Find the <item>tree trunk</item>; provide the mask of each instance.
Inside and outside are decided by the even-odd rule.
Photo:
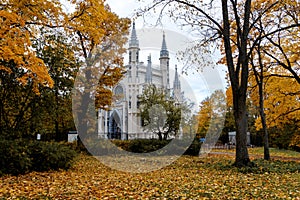
[[[263,71],[264,73],[264,67],[261,54],[261,50],[260,41],[258,44],[258,49],[257,51],[259,58],[260,73],[258,74],[254,67],[253,68],[254,69],[256,81],[258,85],[259,91],[259,99],[260,113],[263,130],[264,136],[264,159],[266,160],[270,160],[269,144],[268,139],[268,133],[266,121],[266,118],[264,110],[264,94],[263,90],[264,76]],[[253,67],[254,65],[253,63]]]
[[[236,152],[235,165],[239,167],[242,166],[247,166],[251,165],[248,153],[247,146],[247,140],[248,120],[246,103],[247,95],[248,77],[249,73],[248,64],[247,45],[248,39],[247,39],[249,31],[249,22],[251,7],[251,0],[246,0],[245,5],[244,23],[243,26],[239,23],[236,25],[241,29],[238,29],[239,51],[238,61],[235,65],[234,62],[233,55],[231,47],[231,33],[228,8],[228,0],[222,0],[223,29],[223,38],[225,50],[227,64],[228,68],[230,81],[232,88],[233,99],[234,113],[236,129]]]
[[[266,119],[264,111],[263,87],[263,76],[260,77],[261,81],[259,83],[259,101],[260,111],[261,121],[263,129],[264,137],[264,159],[266,160],[270,160],[269,146],[268,137],[268,132],[266,123]]]
[[[164,135],[163,140],[167,140],[168,132],[164,133]]]
[[[0,136],[3,136],[3,132],[2,119],[3,121],[2,117],[2,113],[4,113],[3,105],[2,100],[1,98],[0,103]]]
[[[163,133],[159,132],[157,133],[160,141],[164,140],[163,139],[162,134]]]
[[[268,139],[268,131],[267,129],[265,115],[263,111],[262,110],[261,117],[263,127],[264,137],[264,159],[266,160],[270,160],[269,144]]]
[[[236,134],[236,152],[235,163],[234,165],[238,167],[245,166],[249,166],[250,162],[247,146],[247,140],[248,120],[248,116],[246,106],[246,101],[243,101],[243,99],[238,98],[238,101],[239,109],[235,109],[235,114]]]

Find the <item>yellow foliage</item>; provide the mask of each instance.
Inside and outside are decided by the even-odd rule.
[[[0,33],[1,40],[0,41],[0,63],[1,69],[7,72],[12,72],[5,64],[13,60],[17,67],[22,68],[27,70],[27,74],[19,78],[21,83],[26,84],[28,79],[29,78],[33,79],[36,85],[41,84],[51,86],[53,85],[53,81],[48,74],[47,69],[42,60],[36,57],[35,53],[30,50],[31,43],[29,39],[29,33],[20,29],[20,26],[23,30],[22,22],[23,20],[19,18],[14,14],[11,14],[5,11],[0,11],[0,18],[5,18],[8,16],[16,18],[9,21],[9,18],[5,19],[3,23],[5,28],[1,28]],[[17,23],[19,27],[15,27],[13,26]],[[19,20],[22,23],[18,23]],[[15,28],[9,28],[13,27]],[[37,89],[37,87],[34,88]]]
[[[265,76],[266,82],[264,85],[264,105],[267,123],[268,128],[275,127],[282,128],[285,124],[290,122],[291,120],[296,121],[300,120],[300,100],[299,102],[300,96],[300,84],[297,83],[295,79],[289,78],[285,78],[273,76],[268,77],[266,73],[267,78]],[[257,86],[252,89],[250,95],[253,103],[257,108],[259,105],[259,101],[258,90]],[[262,128],[260,116],[256,121],[255,125],[258,130]],[[256,85],[253,75],[249,79],[250,84]],[[286,73],[282,73],[279,75],[287,75]],[[277,70],[277,74],[280,72]]]
[[[228,87],[226,91],[226,95],[227,107],[233,107],[233,100],[232,87],[230,87],[232,86]]]
[[[62,6],[59,0],[7,0],[0,5],[0,21],[1,25],[0,34],[0,70],[12,74],[12,70],[8,67],[8,63],[13,62],[17,68],[24,69],[26,73],[17,79],[23,84],[27,84],[29,80],[33,82],[33,89],[37,94],[39,86],[53,86],[53,81],[49,75],[47,68],[42,60],[38,58],[32,45],[31,40],[42,35],[40,28],[45,30],[56,29],[61,32],[63,27],[65,31],[73,41],[74,51],[77,51],[76,55],[83,56],[86,60],[89,54],[100,54],[101,56],[96,61],[104,68],[100,69],[105,72],[105,68],[109,68],[108,73],[102,82],[102,87],[111,87],[118,82],[121,76],[123,62],[122,55],[125,51],[123,47],[126,41],[126,36],[130,21],[126,19],[119,18],[116,14],[112,13],[110,9],[103,0],[91,0],[81,1],[71,0],[70,3],[76,6],[73,13],[67,14],[62,11]],[[106,94],[111,97],[111,94]],[[111,48],[108,50],[104,49]]]

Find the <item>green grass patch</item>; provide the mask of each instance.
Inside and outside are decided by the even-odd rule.
[[[274,148],[270,148],[270,155],[276,157],[296,158],[300,158],[300,152],[296,152],[296,151],[282,149]],[[254,155],[262,156],[264,155],[264,151],[263,147],[256,147],[254,148],[248,148],[248,150],[249,154]],[[212,152],[224,152],[235,153],[235,149],[233,148],[231,149],[213,149]]]

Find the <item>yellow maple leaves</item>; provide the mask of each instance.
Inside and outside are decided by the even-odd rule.
[[[299,192],[299,173],[262,173],[258,174],[252,173],[245,174],[237,172],[235,168],[231,168],[232,158],[222,154],[222,158],[215,156],[204,158],[184,156],[169,166],[160,170],[147,173],[133,174],[121,172],[108,168],[92,157],[82,155],[78,159],[76,165],[71,169],[67,171],[49,172],[38,173],[34,172],[16,177],[12,176],[1,177],[0,198],[4,198],[15,199],[20,198],[43,199],[278,199],[297,199]]]
[[[63,12],[60,0],[7,0],[0,5],[0,20],[1,24],[0,37],[0,70],[4,71],[7,73],[12,73],[10,62],[14,63],[14,67],[24,70],[24,72],[18,79],[22,84],[26,84],[31,80],[37,93],[39,85],[53,87],[53,82],[48,73],[48,70],[43,61],[35,55],[35,50],[32,45],[31,40],[41,36],[41,28],[45,30],[56,29],[61,32],[64,31],[74,42],[74,51],[78,51],[78,46],[82,47],[80,54],[76,54],[87,58],[89,53],[102,52],[96,49],[104,48],[103,44],[108,44],[112,38],[126,35],[129,25],[129,20],[120,18],[115,14],[111,12],[109,7],[105,5],[105,1],[90,0],[86,1],[77,1],[73,0],[69,2],[75,6],[75,12],[67,14]],[[120,48],[127,41],[121,37],[118,44]],[[121,66],[122,61],[115,63]],[[115,56],[120,58],[120,53]],[[118,41],[115,38],[113,42]]]
[[[0,18],[1,24],[0,37],[2,38],[0,41],[0,69],[10,73],[12,72],[9,66],[10,61],[14,63],[15,67],[23,69],[26,72],[17,79],[23,84],[27,84],[28,80],[33,80],[34,91],[38,92],[38,84],[51,87],[53,86],[53,82],[48,73],[47,69],[42,60],[37,57],[32,47],[31,38],[38,37],[36,29],[32,24],[41,24],[45,25],[48,24],[52,17],[58,15],[59,9],[56,4],[58,4],[57,2],[43,1],[17,1],[11,0],[1,4]]]

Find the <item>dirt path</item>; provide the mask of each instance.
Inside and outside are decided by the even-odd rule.
[[[271,160],[276,160],[287,161],[291,161],[300,162],[300,158],[290,157],[275,156],[271,156]],[[218,155],[222,155],[233,156],[234,158],[235,154],[236,153],[231,152],[212,152],[208,153],[209,156]],[[250,158],[254,158],[258,159],[259,158],[263,158],[263,155],[251,154],[249,154]]]

